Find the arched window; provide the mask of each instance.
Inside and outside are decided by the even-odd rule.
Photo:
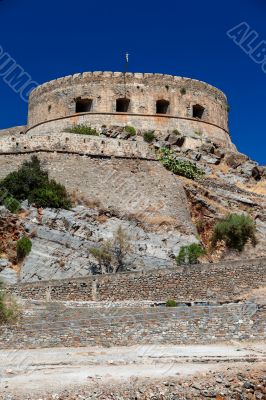
[[[116,100],[116,112],[128,112],[129,110],[130,100],[126,98],[120,98]]]
[[[90,112],[92,109],[92,103],[93,103],[92,99],[77,99],[76,102],[76,113]]]
[[[156,113],[159,114],[168,114],[169,112],[169,105],[170,105],[169,101],[165,100],[158,100],[156,103]]]
[[[204,107],[198,104],[197,104],[193,106],[193,118],[195,118],[202,119],[205,109]]]

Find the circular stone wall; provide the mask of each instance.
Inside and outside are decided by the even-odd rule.
[[[28,125],[29,129],[34,129],[38,125],[50,121],[49,127],[42,126],[38,131],[48,129],[61,129],[74,123],[86,123],[98,129],[105,125],[116,125],[120,126],[131,125],[140,130],[154,130],[164,132],[171,132],[176,129],[185,135],[204,135],[215,141],[226,144],[230,143],[228,132],[228,106],[226,96],[219,90],[203,82],[191,79],[159,74],[153,74],[109,72],[87,72],[82,74],[77,74],[49,82],[36,88],[31,94],[29,100],[29,106]]]

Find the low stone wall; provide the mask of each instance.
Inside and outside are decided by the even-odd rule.
[[[195,306],[189,307],[185,305],[174,308],[159,307],[141,308],[91,308],[70,306],[65,306],[59,303],[49,303],[45,304],[35,304],[35,308],[29,307],[22,320],[17,326],[4,327],[0,328],[0,348],[21,348],[58,347],[98,345],[175,344],[203,344],[234,340],[248,340],[257,339],[262,340],[266,338],[266,306],[250,303],[244,303],[207,306]]]
[[[260,288],[266,285],[266,258],[251,260],[231,261],[214,264],[205,264],[188,266],[181,268],[160,269],[138,272],[134,272],[111,275],[92,276],[78,279],[21,284],[9,287],[9,291],[25,298],[40,299],[45,299],[49,291],[52,300],[96,300],[100,301],[107,300],[145,300],[164,301],[171,299],[187,302],[212,300],[225,301],[230,301],[238,299],[255,289]]]
[[[142,141],[134,141],[120,140],[108,138],[61,132],[57,130],[56,132],[48,130],[45,135],[42,132],[42,128],[40,125],[40,133],[21,135],[6,135],[0,136],[0,154],[11,154],[26,153],[38,151],[54,152],[73,153],[85,155],[97,156],[104,157],[102,156],[110,157],[114,156],[119,157],[155,160],[156,158],[154,153],[146,143]]]

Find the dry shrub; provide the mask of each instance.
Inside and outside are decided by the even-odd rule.
[[[18,305],[15,299],[5,291],[5,289],[3,284],[0,280],[0,325],[5,324],[11,323],[15,322],[18,318],[20,314],[20,310]]]
[[[59,267],[61,268],[64,268],[65,264],[65,261],[62,259],[60,259],[58,265],[59,263]]]
[[[96,209],[98,209],[103,208],[99,200],[97,199],[90,199],[84,194],[75,190],[75,191],[72,192],[70,196],[73,205],[84,205],[89,208]]]
[[[99,223],[101,224],[105,223],[108,219],[108,218],[105,214],[101,214],[99,215],[94,219]]]
[[[236,184],[240,189],[243,189],[255,194],[264,195],[266,195],[266,181],[264,181],[262,180],[253,185],[240,183],[240,182]]]
[[[31,238],[35,238],[37,235],[37,228],[34,228],[31,232],[29,236]]]
[[[155,215],[155,216],[148,217],[150,216],[144,216],[144,220],[147,224],[161,226],[165,225],[168,226],[175,226],[177,223],[176,219],[172,217],[163,215]]]

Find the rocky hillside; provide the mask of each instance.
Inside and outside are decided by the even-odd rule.
[[[104,243],[113,241],[119,226],[126,234],[129,244],[125,257],[125,269],[147,269],[175,265],[175,257],[182,246],[195,242],[201,243],[206,248],[206,254],[199,260],[213,262],[224,258],[259,257],[266,254],[266,169],[233,149],[227,150],[196,136],[188,141],[177,132],[164,136],[155,134],[149,145],[157,158],[166,148],[173,159],[194,164],[198,170],[202,172],[202,176],[193,179],[173,173],[162,166],[160,161],[129,160],[89,161],[78,155],[68,155],[66,159],[47,154],[39,154],[40,160],[51,176],[65,184],[72,197],[72,206],[71,210],[40,209],[23,202],[22,209],[18,214],[10,214],[3,205],[0,210],[0,234],[1,244],[0,277],[12,283],[17,279],[29,281],[77,277],[101,272],[99,261],[91,252],[91,248],[101,248]],[[251,216],[255,220],[258,243],[254,249],[249,243],[242,253],[226,250],[222,243],[215,250],[209,248],[214,223],[229,212],[234,213],[244,213]],[[30,236],[33,245],[30,253],[22,263],[17,263],[15,253],[16,241],[24,234]],[[101,136],[110,136],[132,141],[143,140],[139,133],[134,137],[113,129],[103,131]],[[27,156],[16,156],[8,164],[9,172],[15,169]],[[90,171],[89,182],[86,174],[89,166]],[[63,170],[70,179],[63,178]],[[114,171],[115,175],[108,175],[108,171]]]

